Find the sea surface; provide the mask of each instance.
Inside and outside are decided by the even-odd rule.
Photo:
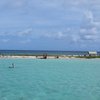
[[[0,55],[41,55],[45,54],[50,55],[72,55],[70,56],[75,55],[87,55],[88,53],[88,51],[61,51],[57,50],[59,51],[55,50],[57,51],[42,50],[0,50]],[[97,50],[97,55],[99,55],[100,57],[100,52],[98,51]]]
[[[100,59],[89,59],[91,60],[85,59],[71,59],[67,60],[55,59],[45,59],[47,60],[41,59],[29,59],[23,58],[25,59],[21,59],[17,58],[19,59],[0,59],[0,100],[100,100]],[[15,68],[9,68],[9,65],[10,67],[13,62],[15,64]]]
[[[0,54],[3,55],[41,55],[45,54],[50,55],[84,55],[88,54],[88,51],[56,51],[42,50],[0,50]]]

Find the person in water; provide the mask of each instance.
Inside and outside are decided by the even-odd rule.
[[[13,62],[12,65],[13,69],[15,67]]]
[[[9,68],[14,68],[15,66],[13,62],[11,67],[10,65]]]

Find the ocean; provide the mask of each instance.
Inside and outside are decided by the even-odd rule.
[[[0,55],[41,55],[45,54],[50,55],[68,55],[66,56],[71,55],[71,56],[74,55],[87,55],[88,53],[88,51],[56,51],[42,50],[0,50]],[[100,55],[100,52],[97,52],[98,55]]]
[[[47,60],[41,59],[27,59],[19,58],[13,59],[7,58],[3,58],[1,59],[0,60],[0,100],[100,100],[100,59],[71,59],[67,60],[61,59],[45,59]],[[9,65],[10,67],[13,62],[15,64],[15,68],[9,68]]]
[[[84,55],[88,54],[88,51],[56,51],[42,50],[0,50],[0,54],[3,55],[41,55],[45,54],[50,55]]]

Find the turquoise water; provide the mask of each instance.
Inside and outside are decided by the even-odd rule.
[[[36,60],[30,59],[0,59],[0,100],[100,100],[100,61],[99,59],[85,60],[59,60],[61,59],[55,60],[49,60],[51,59],[44,60],[34,59]],[[15,63],[15,68],[7,68],[12,64],[10,63]]]

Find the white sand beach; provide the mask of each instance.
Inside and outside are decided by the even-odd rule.
[[[43,59],[43,56],[13,56],[15,55],[11,56],[2,56],[1,54],[0,58],[26,58],[39,59]],[[74,58],[76,57],[63,56],[59,56],[58,58],[55,56],[47,56],[46,60],[47,59],[67,59]]]

